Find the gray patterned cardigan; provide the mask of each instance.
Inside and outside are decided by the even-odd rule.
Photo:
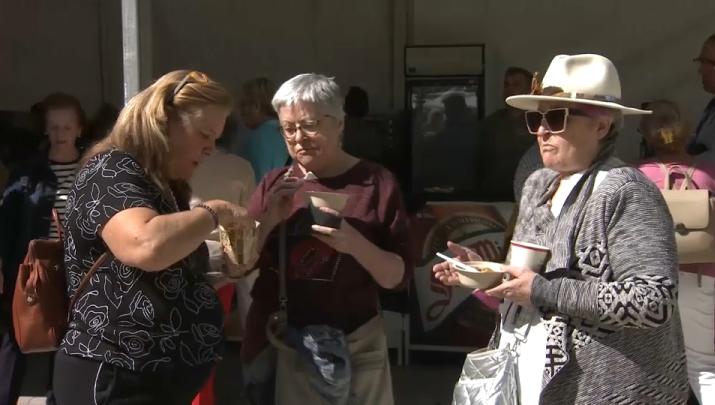
[[[541,398],[541,404],[670,404],[685,403],[688,392],[682,332],[677,307],[677,262],[672,221],[659,190],[636,169],[625,167],[617,159],[610,159],[602,169],[609,174],[586,201],[583,209],[567,202],[558,218],[552,216],[548,202],[558,186],[558,174],[548,169],[539,170],[530,177],[524,187],[514,239],[542,244],[553,250],[545,272],[535,278],[532,288],[532,302],[541,312],[547,334],[545,353],[544,387]],[[568,242],[570,233],[576,237]]]

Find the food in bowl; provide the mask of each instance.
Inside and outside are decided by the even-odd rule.
[[[483,261],[469,261],[462,263],[468,267],[466,268],[456,268],[460,283],[464,287],[483,290],[491,288],[501,283],[504,275],[502,267],[503,265],[499,263]]]
[[[220,241],[228,258],[234,266],[231,267],[227,275],[232,278],[239,278],[245,276],[253,266],[258,257],[258,253],[256,244],[258,235],[258,228],[259,224],[257,221],[254,228],[242,226],[219,226]]]

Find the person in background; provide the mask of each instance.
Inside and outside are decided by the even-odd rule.
[[[26,166],[28,161],[37,159],[38,154],[43,154],[47,152],[48,143],[45,129],[42,102],[38,101],[32,105],[27,112],[0,112],[0,142],[2,145],[2,156],[0,157],[7,168],[9,173],[20,167]]]
[[[523,112],[507,105],[501,115],[502,119],[507,119],[513,123],[498,135],[507,134],[506,142],[518,138],[513,145],[502,145],[502,148],[514,148],[510,151],[503,149],[501,153],[505,154],[502,160],[496,159],[496,166],[503,165],[509,166],[503,168],[513,173],[511,183],[513,200],[515,203],[504,238],[502,257],[506,257],[509,244],[516,224],[523,186],[530,174],[544,167],[539,149],[538,142],[534,142],[524,151],[520,150],[531,142],[524,143],[523,136],[529,136],[528,132],[522,122],[520,129],[515,130],[513,124],[516,124],[517,112],[519,118],[523,119]],[[504,90],[505,98],[514,95],[525,94],[530,91],[530,80],[525,83],[524,79],[530,76],[526,69],[513,67],[508,69],[505,74]],[[483,171],[483,186],[482,190],[487,198],[491,198],[489,189],[497,190],[502,189],[497,193],[503,196],[507,195],[502,183],[505,179],[498,176],[490,177],[491,172],[487,173]],[[510,153],[521,153],[514,168],[512,158],[505,158]],[[489,143],[497,140],[485,133],[486,138],[482,139],[484,146],[488,147]],[[492,170],[496,168],[484,166],[484,170]],[[482,153],[489,153],[488,149],[484,149]],[[498,141],[495,145],[500,145]],[[511,76],[511,80],[507,79]]]
[[[701,155],[700,158],[709,160],[715,162],[715,34],[711,34],[705,41],[702,46],[700,54],[694,60],[698,65],[698,73],[701,79],[703,90],[713,96],[707,105],[696,128],[695,134],[688,145],[688,153],[692,155]]]
[[[344,127],[343,148],[346,152],[356,157],[382,164],[385,145],[385,140],[374,123],[366,120],[366,117],[369,111],[369,101],[367,92],[361,87],[353,86],[349,88],[345,98],[344,110],[346,115]]]
[[[523,115],[521,111],[505,104],[502,108],[493,113],[480,122],[477,133],[477,142],[479,162],[478,172],[480,184],[479,191],[481,199],[488,201],[514,201],[514,196],[512,184],[519,159],[527,149],[535,144],[533,137],[529,135],[525,128]],[[502,93],[503,100],[510,96],[529,93],[532,75],[527,69],[519,67],[509,67],[504,73]]]
[[[46,97],[41,104],[34,106],[38,122],[43,122],[46,136],[39,153],[14,170],[10,175],[0,206],[0,263],[3,280],[0,299],[11,302],[18,268],[26,253],[30,240],[44,238],[59,238],[59,230],[52,218],[52,211],[57,210],[60,223],[64,223],[68,194],[74,180],[80,155],[77,145],[86,125],[85,112],[76,98],[66,93],[54,93]],[[11,325],[9,331],[2,335],[0,345],[0,404],[15,404],[25,365],[25,360],[16,343]],[[40,110],[44,115],[39,118]]]
[[[692,391],[700,404],[715,404],[715,263],[679,264],[679,290],[678,301],[683,329],[689,381]],[[709,190],[711,194],[715,193],[715,163],[705,160],[698,160],[688,155],[686,150],[691,128],[683,117],[677,104],[667,100],[658,100],[643,104],[646,108],[652,110],[653,114],[642,118],[638,129],[655,156],[636,165],[638,168],[660,188],[664,188],[665,180],[664,166],[669,172],[671,188],[676,190],[681,187],[685,174],[692,170],[692,181],[695,188]]]
[[[272,169],[285,166],[289,158],[287,150],[279,129],[279,125],[276,114],[271,105],[271,99],[275,91],[273,83],[268,78],[255,78],[244,83],[239,93],[238,110],[242,125],[250,130],[239,142],[238,146],[234,148],[236,153],[249,161],[254,171],[256,184],[260,181],[265,174]]]
[[[86,147],[105,138],[109,134],[117,119],[120,111],[112,104],[104,102],[96,112],[89,122],[87,134],[83,142],[84,146]]]
[[[521,157],[515,171],[513,183],[513,189],[516,205],[520,204],[522,190],[527,178],[534,172],[544,167],[539,148],[538,143],[534,143]]]
[[[205,159],[201,166],[198,166],[190,181],[193,197],[196,203],[213,199],[227,200],[241,206],[247,205],[256,185],[254,172],[250,164],[247,160],[229,153],[230,142],[226,134],[217,140],[215,151]]]
[[[475,130],[478,122],[476,104],[468,104],[468,99],[473,102],[472,94],[456,89],[452,89],[439,96],[445,120],[440,124],[441,118],[436,119],[438,130],[432,137],[423,139],[424,145],[419,147],[420,163],[419,167],[415,169],[417,173],[414,177],[420,179],[418,187],[430,192],[443,192],[461,194],[474,190],[477,179],[477,173],[470,170],[464,170],[466,165],[472,164],[472,157],[468,151],[476,151],[477,145]],[[430,121],[437,116],[430,114]]]
[[[205,383],[222,351],[222,312],[214,289],[206,277],[208,258],[204,241],[219,225],[253,225],[243,208],[224,200],[210,200],[189,208],[190,190],[188,182],[197,168],[213,151],[232,106],[231,96],[226,89],[202,72],[179,70],[165,74],[131,99],[122,111],[110,134],[84,154],[83,163],[68,198],[64,259],[68,298],[75,294],[81,281],[94,263],[99,263],[95,273],[69,310],[69,325],[56,356],[54,389],[58,405],[113,404],[189,404]]]
[[[0,196],[3,192],[9,177],[9,169],[6,164],[6,157],[8,153],[7,150],[7,145],[0,144]]]
[[[226,200],[243,207],[247,206],[256,187],[254,171],[248,161],[228,152],[230,141],[226,132],[217,142],[217,148],[197,169],[191,180],[192,196],[192,205],[212,199]],[[257,275],[255,272],[235,282],[241,335],[245,325],[245,317],[250,305],[250,290]],[[219,237],[218,232],[214,232],[207,241],[210,257],[211,271],[218,272],[225,268],[225,258],[222,253],[222,248],[218,245]],[[227,289],[233,289],[233,282],[219,297],[232,295]]]
[[[240,206],[246,206],[251,195],[255,188],[254,173],[248,161],[227,151],[230,141],[229,137],[230,131],[227,123],[224,133],[216,143],[216,148],[195,171],[190,181],[192,195],[191,206],[195,206],[201,202],[213,200],[224,200]],[[258,273],[254,272],[236,281],[231,281],[227,279],[218,279],[219,285],[214,285],[217,289],[217,294],[225,315],[224,332],[228,338],[241,338],[245,325],[245,317],[250,305],[250,290]],[[222,247],[218,230],[214,231],[206,241],[209,254],[209,270],[215,274],[224,273],[229,265]],[[211,405],[215,403],[214,384],[216,374],[212,373],[209,379],[194,400],[192,405]],[[229,322],[234,293],[237,299],[238,321],[237,336],[228,336],[228,326],[237,324]]]

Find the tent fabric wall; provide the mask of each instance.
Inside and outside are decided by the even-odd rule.
[[[298,73],[311,72],[324,73],[335,77],[342,86],[360,85],[369,92],[372,111],[384,111],[388,109],[391,96],[391,1],[377,0],[343,1],[309,0],[285,2],[280,0],[199,2],[188,0],[155,0],[153,12],[154,45],[154,71],[161,72],[182,67],[190,67],[207,71],[232,88],[238,88],[241,82],[259,76],[266,76],[279,84]]]
[[[637,106],[644,101],[660,98],[668,98],[680,103],[687,115],[695,121],[709,99],[708,95],[703,92],[693,59],[698,54],[704,38],[715,32],[715,0],[691,0],[686,8],[680,3],[669,0],[601,0],[597,1],[543,0],[539,1],[521,0],[457,0],[438,2],[427,0],[413,0],[411,34],[415,43],[426,44],[461,43],[486,43],[487,114],[501,107],[501,86],[502,74],[507,67],[515,65],[543,73],[553,56],[563,53],[600,53],[610,58],[616,65],[620,73],[625,103]],[[635,131],[637,119],[628,119],[618,146],[618,154],[627,160],[637,158],[639,140]]]
[[[24,1],[0,0],[0,110],[25,110],[51,92],[61,90],[75,94],[84,104],[95,108],[102,100],[99,48],[99,2],[91,0],[30,0]]]
[[[680,102],[687,114],[695,120],[705,104],[708,96],[702,91],[692,58],[697,54],[703,39],[714,32],[715,2],[711,0],[690,0],[687,7],[670,0],[596,0],[574,2],[570,0],[456,0],[444,1],[422,0],[306,0],[287,2],[278,0],[254,1],[219,0],[208,2],[185,0],[151,0],[151,72],[154,77],[171,69],[187,67],[205,70],[235,90],[243,80],[264,75],[279,83],[299,72],[316,71],[334,75],[343,86],[361,85],[370,92],[372,112],[385,112],[402,105],[399,85],[403,42],[425,44],[486,43],[487,114],[501,106],[501,72],[512,64],[543,71],[556,53],[598,52],[610,57],[620,69],[626,103],[636,105],[645,100],[664,97]],[[23,110],[49,92],[60,89],[75,93],[91,112],[103,99],[121,103],[121,43],[120,8],[98,0],[0,0],[0,109]],[[619,151],[626,159],[635,157],[638,142],[631,119],[619,144]]]

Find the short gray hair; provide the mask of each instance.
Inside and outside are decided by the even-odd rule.
[[[302,103],[309,103],[314,105],[322,112],[342,120],[345,115],[343,107],[344,101],[340,88],[333,78],[314,73],[304,73],[296,76],[283,83],[276,92],[272,100],[272,106],[277,113],[283,106],[292,106]]]

